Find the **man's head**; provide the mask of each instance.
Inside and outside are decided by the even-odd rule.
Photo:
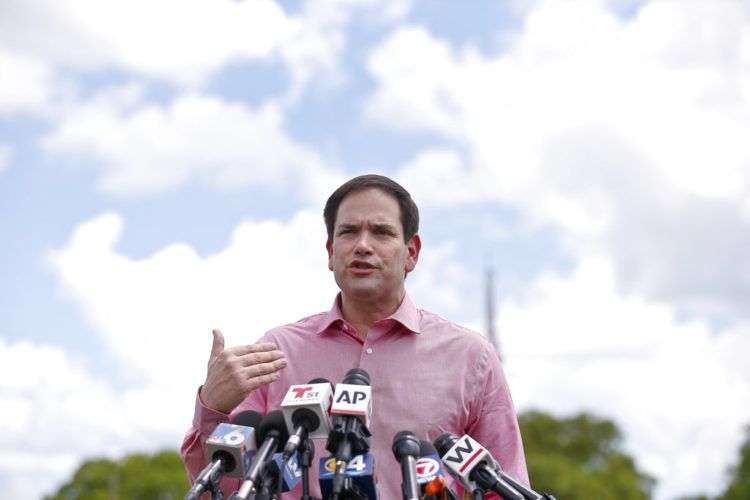
[[[407,273],[415,268],[422,242],[417,233],[419,216],[417,207],[406,190],[391,179],[376,175],[367,175],[352,179],[337,189],[327,201],[324,213],[328,234],[326,246],[329,258],[329,267],[334,273],[335,279],[345,298],[387,307],[400,303],[404,293],[404,280]]]
[[[374,174],[367,174],[350,179],[333,192],[327,201],[324,210],[324,217],[329,241],[333,239],[333,232],[336,221],[339,205],[349,194],[370,189],[377,189],[391,196],[397,201],[400,211],[400,219],[405,243],[419,231],[419,211],[408,191],[399,184],[388,177]]]

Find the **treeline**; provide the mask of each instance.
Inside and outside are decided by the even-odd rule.
[[[552,493],[560,500],[649,500],[656,483],[654,479],[638,469],[634,459],[623,451],[621,432],[613,422],[585,413],[562,419],[539,411],[526,411],[519,418],[530,476],[535,489]],[[163,451],[152,455],[134,454],[118,460],[96,459],[86,461],[76,470],[71,479],[45,500],[181,500],[189,487],[179,453],[172,451]],[[750,500],[750,426],[747,427],[736,465],[729,471],[730,481],[724,492],[716,498],[699,493],[679,500]]]

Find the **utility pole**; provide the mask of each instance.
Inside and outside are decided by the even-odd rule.
[[[495,303],[494,272],[491,266],[488,266],[486,273],[486,290],[485,302],[486,314],[486,328],[487,336],[502,360],[502,355],[499,338],[495,326]]]

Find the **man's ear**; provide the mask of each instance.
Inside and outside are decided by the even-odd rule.
[[[411,272],[416,266],[421,248],[421,240],[419,234],[414,234],[407,243],[407,251],[408,253],[405,264],[405,269],[404,269],[406,273]]]
[[[328,239],[325,246],[328,254],[328,266],[329,270],[333,271],[333,259],[332,240]]]

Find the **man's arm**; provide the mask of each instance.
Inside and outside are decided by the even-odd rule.
[[[206,382],[199,390],[196,396],[194,416],[192,426],[186,434],[181,447],[181,454],[191,483],[207,464],[204,448],[204,443],[219,423],[228,422],[240,411],[253,410],[266,414],[266,385],[279,377],[277,371],[287,365],[281,352],[276,350],[274,344],[262,343],[225,349],[222,333],[214,329],[214,339],[208,365]],[[220,484],[226,496],[239,488],[240,480],[236,478],[223,478]]]
[[[203,387],[200,387],[196,395],[195,408],[193,422],[191,427],[185,435],[181,448],[181,453],[191,484],[200,472],[207,464],[204,449],[204,445],[205,441],[210,435],[218,424],[229,421],[229,415],[211,409],[205,406],[201,399],[200,393]]]
[[[488,449],[499,463],[505,473],[522,483],[528,486],[529,481],[522,442],[516,414],[511,396],[499,357],[491,345],[487,344],[483,355],[484,365],[484,380],[480,380],[478,385],[480,389],[477,395],[469,424],[466,432]]]

